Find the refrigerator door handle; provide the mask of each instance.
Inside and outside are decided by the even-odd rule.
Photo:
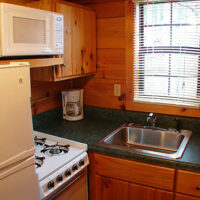
[[[27,158],[23,160],[19,161],[14,164],[10,165],[9,166],[4,168],[0,170],[0,180],[1,180],[14,173],[15,173],[20,170],[28,166],[29,166],[33,165],[35,161],[34,156]]]
[[[0,164],[0,173],[2,169],[13,164],[14,164],[19,161],[21,162],[21,160],[25,160],[27,158],[32,157],[30,156],[34,155],[35,151],[35,148],[34,147],[30,149],[22,152],[19,154],[13,157],[12,157],[1,163]]]

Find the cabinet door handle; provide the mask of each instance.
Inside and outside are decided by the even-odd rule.
[[[196,190],[200,190],[200,186],[199,184],[196,188]]]

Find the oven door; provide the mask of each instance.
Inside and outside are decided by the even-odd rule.
[[[1,23],[1,32],[2,30],[1,37],[1,56],[6,56],[27,55],[38,55],[53,54],[54,50],[53,41],[53,16],[51,12],[48,12],[21,6],[19,6],[8,4],[3,4],[1,10],[2,14],[3,12]]]
[[[48,198],[46,199],[51,200],[71,200],[69,199],[76,200],[88,200],[88,189],[87,172],[87,168],[84,169],[84,170],[79,173],[76,177],[69,182],[65,184],[60,188],[58,188],[56,192]]]

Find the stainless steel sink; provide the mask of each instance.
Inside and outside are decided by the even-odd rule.
[[[126,125],[122,125],[122,126],[115,130],[110,134],[97,143],[101,145],[109,146],[126,149],[137,152],[172,158],[176,159],[182,157],[184,151],[191,136],[191,131],[187,130],[182,130],[181,132],[173,131],[169,131],[165,129],[158,129],[160,128],[155,129],[147,127],[136,127],[132,126],[132,127]]]

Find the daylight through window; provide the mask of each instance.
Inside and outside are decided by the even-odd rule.
[[[200,59],[200,1],[191,1],[155,2],[149,1],[147,2],[139,2],[135,8],[136,30],[136,35],[134,43],[136,45],[135,49],[134,60],[134,101],[139,102],[147,102],[168,104],[198,107],[200,102],[200,69],[199,65]]]

